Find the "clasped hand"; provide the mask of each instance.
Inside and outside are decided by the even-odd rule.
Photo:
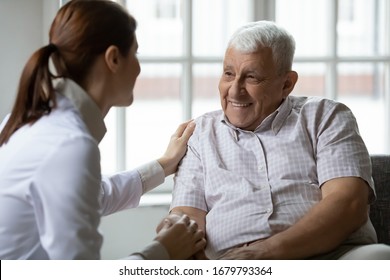
[[[187,215],[170,214],[160,222],[156,230],[157,234],[155,240],[159,241],[167,250],[171,259],[187,259],[203,250],[206,244],[205,235],[203,231],[198,229],[197,223],[189,218]]]

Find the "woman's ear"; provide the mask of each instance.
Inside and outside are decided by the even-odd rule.
[[[111,45],[113,46],[110,46],[106,49],[104,57],[105,58],[105,62],[108,68],[111,72],[116,73],[119,67],[120,58],[120,54],[119,49],[115,46]]]
[[[293,90],[298,79],[298,75],[297,72],[293,71],[289,71],[286,75],[283,88],[283,95],[285,99],[292,91]]]

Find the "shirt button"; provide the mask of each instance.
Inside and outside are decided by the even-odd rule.
[[[264,169],[264,167],[263,166],[259,166],[258,169],[259,171],[263,171]]]

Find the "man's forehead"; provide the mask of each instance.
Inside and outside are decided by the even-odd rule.
[[[238,61],[239,62],[245,62],[249,64],[253,63],[259,66],[263,65],[267,65],[268,66],[273,63],[272,54],[272,49],[267,47],[262,47],[255,51],[250,52],[244,51],[240,51],[240,50],[233,47],[229,47],[226,51],[223,63],[226,66],[230,64],[232,64]]]

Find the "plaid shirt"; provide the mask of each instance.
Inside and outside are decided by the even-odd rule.
[[[206,231],[208,243],[206,251],[209,258],[214,258],[230,248],[255,240],[269,237],[290,227],[306,214],[313,205],[319,202],[322,196],[320,186],[327,181],[334,178],[351,176],[363,178],[373,189],[371,199],[374,200],[375,193],[372,179],[370,158],[364,143],[359,133],[356,121],[351,111],[344,105],[331,100],[316,97],[312,98],[289,96],[280,107],[260,124],[254,132],[239,129],[229,123],[221,110],[208,113],[198,118],[196,129],[189,142],[189,149],[182,161],[176,176],[171,207],[186,206],[198,208],[207,212],[206,221]],[[353,235],[345,242],[364,243],[375,243],[376,236],[370,221]]]

